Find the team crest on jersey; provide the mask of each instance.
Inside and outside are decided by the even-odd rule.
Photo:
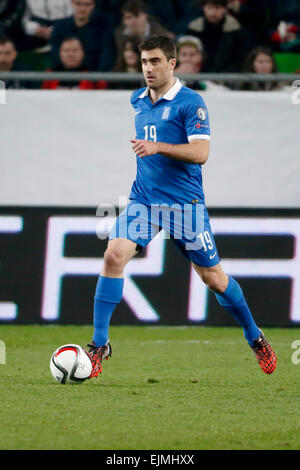
[[[197,115],[200,120],[204,121],[206,118],[206,110],[204,109],[205,108],[199,107],[196,112]]]
[[[163,120],[168,120],[171,109],[171,107],[170,106],[166,106],[165,108],[164,106],[162,117]]]

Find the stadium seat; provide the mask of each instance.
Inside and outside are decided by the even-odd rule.
[[[300,69],[300,54],[298,53],[275,53],[274,55],[277,66],[280,73],[292,73],[296,72],[296,70]]]
[[[19,55],[20,60],[27,70],[38,71],[45,71],[50,68],[51,64],[51,58],[50,53],[43,53],[43,54],[34,52],[36,51],[29,51],[20,52]]]

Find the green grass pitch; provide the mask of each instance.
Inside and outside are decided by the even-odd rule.
[[[52,352],[61,345],[68,343],[85,345],[91,338],[92,326],[2,326],[0,328],[0,339],[6,343],[6,364],[0,364],[0,449],[90,449],[129,450],[262,449],[300,449],[299,387],[300,383],[300,366],[292,363],[292,342],[300,338],[300,329],[263,329],[278,355],[278,365],[274,373],[268,377],[261,371],[239,328],[181,327],[110,327],[110,337],[114,356],[103,364],[103,374],[99,377],[76,385],[62,385],[55,382],[50,374],[49,361]]]

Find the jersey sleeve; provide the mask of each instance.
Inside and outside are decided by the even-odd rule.
[[[189,100],[184,109],[184,124],[187,135],[188,141],[191,142],[197,140],[210,140],[210,129],[208,113],[207,108],[203,99],[198,93],[197,96],[194,96]]]
[[[130,104],[131,102],[132,107],[134,107],[134,104],[136,100],[136,89],[131,95],[130,100]]]

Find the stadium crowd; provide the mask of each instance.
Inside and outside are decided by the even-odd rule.
[[[300,72],[300,0],[163,0],[150,0],[146,3],[141,0],[0,0],[0,71],[72,71],[87,72],[91,71],[140,73],[141,69],[138,46],[141,41],[153,34],[167,35],[176,41],[178,50],[178,62],[175,74],[246,72],[264,74],[277,73],[280,57],[289,57],[290,72]],[[141,82],[92,82],[84,79],[80,82],[51,80],[40,84],[18,81],[18,88],[40,87],[47,89],[68,88],[91,89],[127,89],[142,86]],[[268,90],[280,87],[278,83],[257,82],[241,83],[233,86],[240,89]],[[188,85],[195,89],[205,89],[206,84],[196,80]],[[16,87],[16,80],[6,81],[7,88]]]

